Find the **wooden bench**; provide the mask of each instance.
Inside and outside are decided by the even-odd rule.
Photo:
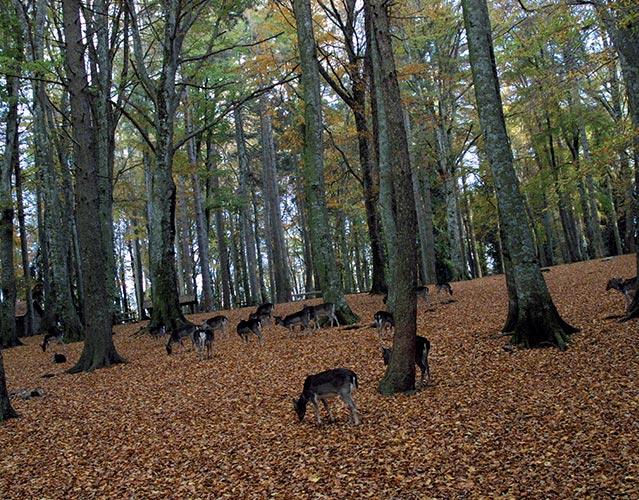
[[[293,301],[310,299],[312,298],[321,297],[322,295],[322,291],[309,291],[307,292],[295,294],[292,295],[292,299]]]
[[[197,304],[197,297],[194,295],[184,295],[179,297],[179,303],[180,307],[188,307],[191,314],[195,314],[195,308]],[[153,307],[152,301],[148,300],[144,302],[144,307],[148,312],[149,316],[151,316]]]

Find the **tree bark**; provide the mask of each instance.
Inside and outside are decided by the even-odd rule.
[[[58,181],[59,174],[56,168],[53,143],[47,119],[48,98],[43,76],[37,70],[32,73],[34,90],[33,97],[35,163],[39,172],[41,203],[38,207],[40,249],[43,261],[42,292],[42,305],[44,310],[41,333],[56,328],[59,319],[66,341],[83,339],[84,332],[75,305],[72,280],[67,263],[70,250],[70,243],[73,239],[67,223],[66,212],[71,209],[64,207]],[[44,0],[38,0],[35,4],[32,45],[32,61],[44,59],[44,36],[45,22],[48,3]]]
[[[415,387],[416,309],[416,237],[415,233],[416,217],[408,142],[392,45],[387,4],[384,0],[369,0],[367,4],[371,23],[371,33],[373,41],[373,64],[378,66],[379,84],[376,89],[384,109],[388,134],[389,158],[393,179],[396,213],[396,225],[397,251],[394,274],[396,281],[388,284],[395,290],[396,301],[394,310],[395,324],[395,334],[393,344],[393,353],[384,376],[378,386],[378,391],[385,396],[401,392],[413,391]]]
[[[244,128],[241,110],[237,109],[234,113],[235,135],[238,159],[239,171],[239,200],[240,230],[242,234],[244,242],[243,246],[247,270],[249,287],[246,291],[247,297],[247,302],[251,305],[256,305],[258,301],[259,289],[257,270],[256,243],[251,218],[251,201],[249,184],[250,180],[249,163],[244,132]]]
[[[287,250],[284,235],[280,205],[280,198],[276,165],[275,145],[273,138],[272,122],[269,105],[266,98],[262,98],[260,106],[260,117],[262,153],[262,186],[266,216],[267,249],[274,279],[272,296],[275,303],[291,301],[291,289]]]
[[[379,198],[378,173],[372,157],[371,135],[366,116],[366,75],[370,70],[370,44],[367,45],[365,54],[357,53],[358,43],[357,10],[358,6],[356,0],[347,0],[343,3],[344,13],[340,12],[334,3],[330,3],[330,9],[327,4],[321,3],[322,7],[331,11],[328,19],[340,19],[334,25],[343,32],[345,42],[344,49],[347,55],[347,61],[344,65],[346,79],[338,81],[339,77],[333,77],[320,66],[320,71],[326,80],[351,110],[354,117],[357,136],[361,175],[358,179],[363,188],[367,226],[371,252],[372,281],[369,294],[381,294],[387,291],[384,247],[381,222],[378,207]],[[350,82],[349,89],[347,83],[343,80]]]
[[[314,265],[317,273],[324,300],[335,304],[336,312],[341,324],[351,324],[360,319],[355,315],[346,302],[335,263],[335,256],[329,230],[324,181],[322,112],[320,94],[320,79],[310,5],[310,0],[294,0],[294,8],[297,27],[297,38],[302,74],[302,87],[304,103],[305,128],[304,145],[303,175],[308,208]]]
[[[209,199],[209,204],[215,205],[214,214],[220,272],[220,277],[222,292],[222,305],[224,309],[230,309],[232,305],[231,280],[229,257],[229,250],[227,242],[223,209],[221,205],[219,174],[213,147],[210,141],[207,145],[207,169],[210,174],[211,194],[213,199]]]
[[[84,55],[87,49],[82,43],[82,24],[87,22],[81,18],[81,2],[77,0],[63,0],[63,16],[66,47],[65,64],[71,108],[71,120],[74,143],[73,155],[76,183],[75,187],[76,211],[81,267],[85,275],[91,277],[85,284],[86,295],[84,315],[85,339],[83,351],[76,365],[67,371],[71,373],[90,371],[126,361],[115,351],[112,335],[112,296],[108,287],[108,272],[115,270],[108,266],[109,259],[104,256],[105,246],[100,217],[95,215],[101,213],[101,198],[98,185],[95,180],[100,174],[98,158],[99,134],[108,132],[101,130],[93,113]],[[115,282],[115,276],[109,276],[110,281]]]
[[[15,312],[16,298],[16,282],[14,266],[14,207],[12,195],[12,174],[19,161],[19,117],[18,108],[19,98],[17,77],[9,74],[5,78],[5,88],[7,104],[1,120],[5,123],[5,146],[1,164],[0,181],[0,252],[1,272],[0,276],[1,288],[0,327],[0,349],[21,345],[16,328]],[[19,39],[14,39],[11,47],[3,48],[8,54],[12,48],[17,62],[22,59],[22,45]],[[4,12],[5,16],[10,20],[15,19],[11,13],[2,8],[0,13]],[[21,68],[17,64],[13,71],[17,74],[21,73]],[[17,38],[21,33],[18,28],[15,32]]]
[[[504,331],[510,334],[512,343],[529,347],[551,344],[563,350],[567,348],[571,333],[578,330],[569,325],[559,316],[543,278],[535,253],[533,240],[526,216],[522,197],[513,164],[512,153],[506,130],[494,56],[488,8],[485,0],[462,0],[463,14],[468,38],[470,58],[482,133],[496,188],[500,223],[502,230],[509,300],[509,315]]]
[[[8,394],[5,374],[2,351],[2,348],[0,348],[0,423],[10,418],[15,418],[19,417],[18,413],[15,411],[11,405]]]

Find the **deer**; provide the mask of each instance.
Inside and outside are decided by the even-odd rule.
[[[260,345],[264,346],[264,342],[261,330],[261,321],[258,319],[251,319],[247,320],[242,320],[238,323],[237,328],[237,334],[241,337],[244,344],[248,346],[248,338],[250,334],[254,334],[258,337]]]
[[[259,319],[261,323],[270,323],[271,321],[271,315],[268,311],[264,310],[260,311],[256,311],[249,314],[249,320],[258,319]]]
[[[229,320],[226,316],[222,315],[218,315],[208,319],[202,324],[201,328],[207,328],[214,332],[218,328],[220,331],[222,336],[227,336],[227,329]]]
[[[338,319],[335,313],[336,308],[334,303],[328,302],[313,306],[306,306],[305,309],[308,309],[309,317],[311,319],[314,321],[313,329],[319,329],[319,318],[326,317],[330,319],[330,327],[333,327],[333,321],[335,322],[335,326],[340,326]]]
[[[289,332],[294,333],[295,325],[300,325],[300,334],[303,329],[309,329],[310,312],[307,306],[300,311],[290,314],[283,318],[279,316],[274,316],[276,326],[277,325],[281,325],[287,328]]]
[[[637,277],[633,277],[625,280],[622,278],[613,278],[609,280],[606,287],[606,291],[614,289],[620,292],[624,295],[626,302],[626,311],[628,311],[631,304],[634,298],[636,292],[637,284]]]
[[[427,305],[429,301],[429,291],[427,286],[422,285],[415,287],[415,292],[418,299],[420,297],[424,299],[424,300]]]
[[[178,327],[171,331],[169,338],[165,346],[168,355],[172,355],[172,345],[177,342],[178,346],[178,349],[182,349],[183,345],[182,341],[187,338],[191,340],[192,347],[194,344],[194,336],[199,327],[191,323],[187,323]]]
[[[374,317],[378,335],[380,339],[380,341],[384,339],[383,333],[389,330],[394,331],[395,324],[393,315],[389,312],[380,310],[375,313]]]
[[[262,304],[258,306],[254,312],[249,315],[249,319],[259,319],[263,322],[266,321],[270,324],[272,318],[275,307],[274,303],[267,303]]]
[[[415,361],[416,365],[421,369],[420,387],[423,387],[425,374],[428,374],[428,385],[431,385],[431,376],[428,361],[428,357],[430,350],[430,341],[424,337],[418,336],[416,338]],[[381,347],[384,366],[389,364],[392,353],[392,348],[385,347]]]
[[[428,287],[423,285],[420,285],[415,288],[415,293],[417,298],[421,297],[421,299],[422,297],[427,305],[429,301],[429,292]],[[388,293],[385,293],[383,297],[383,303],[387,305],[388,297]]]
[[[206,359],[210,359],[213,354],[214,331],[210,328],[200,328],[195,331],[194,336],[194,342],[197,353],[198,361],[202,361],[206,353]]]
[[[64,330],[51,330],[45,334],[43,339],[43,343],[39,345],[41,346],[43,352],[46,352],[47,347],[51,344],[57,343],[64,346]]]
[[[453,290],[450,284],[446,282],[445,283],[441,283],[436,285],[436,290],[438,294],[443,291],[449,295],[453,295]]]
[[[352,397],[352,390],[358,387],[358,377],[353,371],[343,368],[338,368],[321,372],[314,375],[308,376],[305,380],[301,396],[296,400],[293,398],[294,407],[300,423],[303,421],[306,411],[308,402],[312,402],[314,407],[315,414],[318,425],[322,423],[319,407],[319,402],[321,400],[328,414],[330,422],[334,424],[335,420],[331,413],[328,400],[337,397],[341,398],[348,407],[350,412],[349,421],[358,426],[359,420],[356,407]]]

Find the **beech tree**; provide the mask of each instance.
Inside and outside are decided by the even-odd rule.
[[[102,240],[108,236],[103,233],[100,218],[95,215],[102,213],[101,201],[102,197],[99,191],[100,162],[99,155],[106,152],[100,148],[101,135],[107,133],[100,123],[95,111],[94,95],[87,76],[85,55],[87,51],[82,33],[82,26],[91,24],[82,15],[82,4],[80,0],[63,0],[63,18],[66,47],[65,54],[65,65],[71,109],[71,125],[74,142],[73,161],[75,168],[75,189],[77,228],[82,270],[88,278],[85,283],[84,319],[85,337],[84,347],[80,358],[74,367],[70,368],[69,372],[89,371],[125,361],[116,351],[112,336],[112,297],[108,285],[108,279],[115,283],[115,276],[108,275],[115,270],[107,264],[111,261],[105,255],[106,246]],[[102,92],[110,92],[109,88],[102,88]]]
[[[358,319],[346,302],[340,280],[328,225],[324,179],[322,117],[320,87],[320,78],[311,13],[310,0],[294,0],[294,8],[297,25],[297,33],[299,53],[302,74],[301,78],[304,103],[304,122],[305,126],[303,164],[304,187],[307,200],[308,216],[312,242],[313,263],[325,301],[335,303],[340,322],[353,323]]]
[[[395,334],[393,342],[393,353],[384,376],[378,387],[379,392],[385,395],[415,390],[416,309],[416,264],[417,260],[416,243],[416,218],[409,150],[399,86],[392,45],[387,2],[383,0],[368,0],[367,5],[371,28],[369,32],[372,39],[372,57],[374,70],[376,74],[376,91],[381,108],[378,112],[380,127],[386,130],[387,135],[385,139],[387,150],[386,155],[390,164],[393,185],[394,223],[396,230],[396,254],[390,265],[395,267],[392,273],[394,279],[388,283],[395,298],[393,312],[395,319]]]
[[[486,0],[462,0],[476,99],[484,142],[485,153],[489,161],[495,184],[498,204],[509,300],[508,318],[502,331],[510,334],[512,343],[529,347],[534,347],[550,344],[566,350],[570,334],[579,331],[565,322],[560,316],[553,302],[542,275],[517,178],[514,168],[510,143],[506,130],[493,49],[490,22]]]
[[[15,15],[4,4],[0,9],[2,17],[0,28],[0,39],[3,43],[0,52],[0,56],[8,61],[12,61],[6,71],[3,71],[4,88],[0,90],[7,100],[7,105],[0,117],[5,127],[5,146],[0,166],[0,261],[1,265],[0,276],[1,289],[0,320],[0,348],[22,345],[17,334],[15,317],[16,287],[14,265],[14,205],[12,195],[12,173],[19,162],[19,85],[18,76],[21,71],[21,62],[23,58],[22,34]]]

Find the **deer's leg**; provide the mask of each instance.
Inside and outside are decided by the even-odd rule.
[[[312,401],[313,402],[316,419],[317,423],[320,424],[322,423],[321,419],[319,407],[316,396]],[[324,403],[326,402],[324,401],[323,401]]]
[[[326,399],[322,399],[322,402],[327,412],[329,417],[329,421],[332,423],[336,422],[335,421],[334,417],[333,417],[327,400]]]
[[[350,394],[342,394],[341,397],[348,407],[350,412],[349,422],[353,422],[355,425],[359,425],[359,419],[356,407],[354,402]]]

